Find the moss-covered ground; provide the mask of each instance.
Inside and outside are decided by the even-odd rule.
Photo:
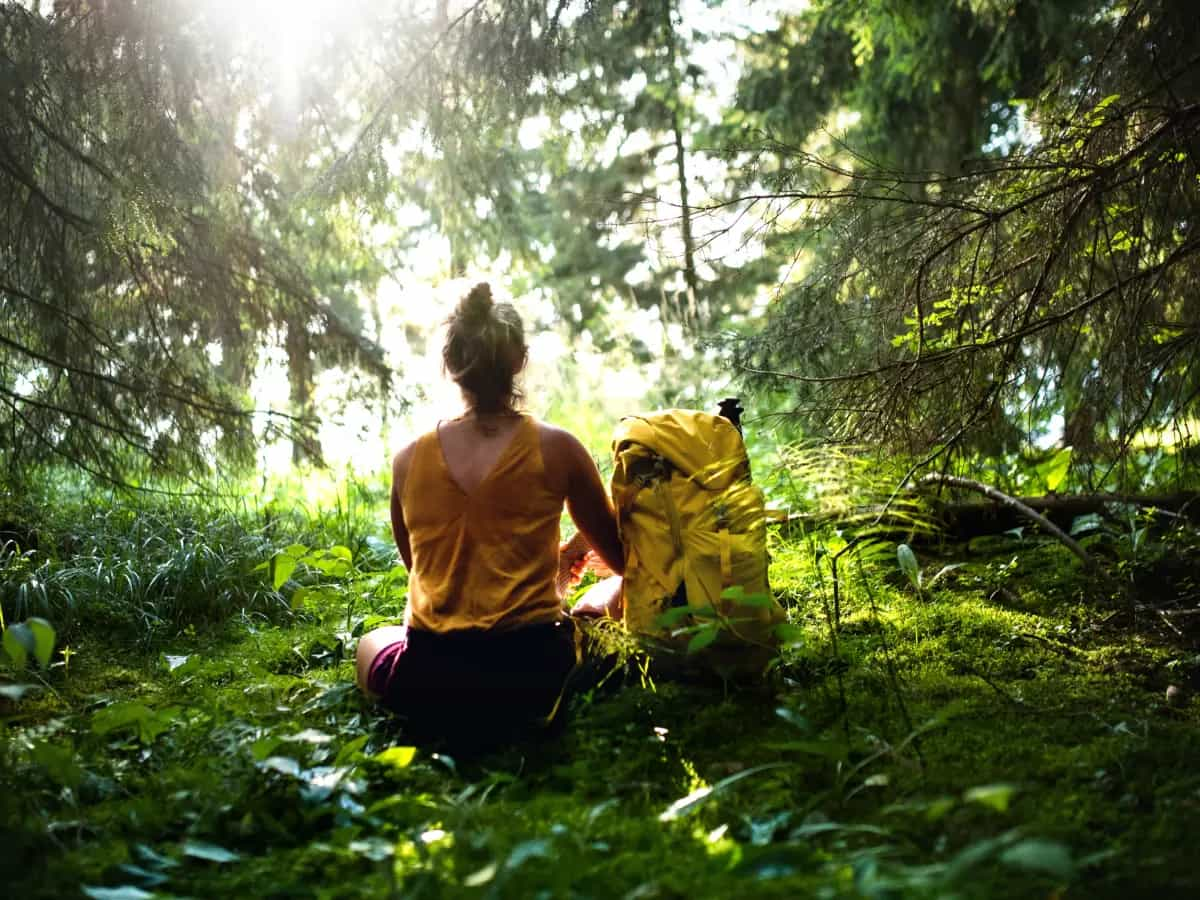
[[[963,563],[921,592],[904,580],[892,556],[839,566],[837,647],[831,639],[832,583],[828,567],[813,565],[818,542],[780,538],[774,547],[773,582],[796,629],[768,684],[726,686],[620,678],[573,702],[565,730],[474,758],[408,746],[403,731],[352,689],[353,633],[398,611],[370,593],[380,583],[327,566],[303,592],[287,583],[297,614],[279,617],[248,613],[139,641],[80,627],[68,661],[43,674],[39,690],[3,704],[0,864],[8,897],[556,897],[1200,897],[1200,870],[1194,849],[1200,822],[1196,617],[1175,614],[1197,605],[1190,580],[1135,583],[1136,570],[1114,550],[1100,575],[1082,574],[1075,559],[1053,543],[1011,537],[917,551],[928,578],[946,564]],[[1174,591],[1171,617],[1161,614],[1159,588]]]

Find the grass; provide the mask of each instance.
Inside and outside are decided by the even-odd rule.
[[[840,625],[837,655],[829,640],[830,571],[814,568],[813,544],[783,541],[774,547],[773,580],[803,638],[784,652],[771,689],[630,681],[575,700],[563,734],[474,759],[407,750],[404,732],[352,690],[355,633],[400,614],[404,582],[385,567],[383,507],[363,499],[333,524],[281,510],[244,512],[174,504],[109,508],[39,524],[40,549],[25,560],[48,577],[99,558],[149,580],[165,566],[172,578],[157,596],[120,589],[106,600],[94,585],[76,590],[69,633],[74,655],[41,675],[40,690],[0,708],[6,722],[0,745],[0,863],[8,896],[104,898],[246,896],[281,897],[864,897],[1194,896],[1200,885],[1191,851],[1200,803],[1193,742],[1200,702],[1168,703],[1165,688],[1200,673],[1194,637],[1172,633],[1150,616],[1129,618],[1130,598],[1112,584],[1086,579],[1059,546],[1016,539],[917,552],[932,573],[948,560],[966,563],[918,597],[888,557],[839,566]],[[301,565],[276,590],[270,560],[290,545],[351,548],[351,567]],[[132,618],[151,596],[154,619]],[[12,560],[0,584],[13,588]]]

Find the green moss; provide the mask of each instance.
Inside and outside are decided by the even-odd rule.
[[[1177,895],[1199,887],[1191,852],[1200,799],[1193,749],[1200,702],[1168,707],[1163,687],[1189,656],[1159,633],[1111,625],[1122,597],[1098,597],[1056,548],[1040,547],[975,558],[921,596],[892,576],[889,562],[842,567],[836,654],[826,613],[832,587],[828,570],[814,570],[809,547],[777,544],[771,575],[804,639],[786,651],[774,673],[774,690],[630,683],[575,702],[564,734],[474,760],[451,760],[420,750],[408,768],[384,769],[369,758],[405,735],[352,690],[351,633],[376,611],[394,615],[394,598],[355,595],[361,574],[331,585],[291,621],[231,620],[223,627],[179,632],[130,646],[80,634],[70,666],[46,674],[50,689],[22,702],[5,720],[0,781],[0,858],[12,896],[70,896],[82,885],[137,885],[175,896],[473,896],[518,897],[935,896],[994,897],[1048,895],[1068,884],[1077,895],[1118,897],[1153,891]],[[161,732],[142,740],[133,728],[96,732],[96,711],[121,702],[138,702],[166,720]],[[186,853],[188,841],[215,844],[238,855],[221,863]],[[677,801],[707,787],[714,791],[678,816],[662,816]],[[51,745],[68,748],[77,770],[53,764]],[[995,591],[998,578],[1020,602]]]

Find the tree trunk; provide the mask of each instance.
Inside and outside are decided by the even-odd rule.
[[[385,448],[389,445],[390,433],[389,405],[391,389],[391,377],[381,376],[378,381],[381,412],[381,437]],[[384,346],[383,332],[384,322],[380,307],[377,292],[372,292],[370,299],[370,309],[375,331],[374,337],[375,343],[381,347]]]
[[[313,367],[309,335],[302,321],[294,320],[288,324],[285,346],[288,358],[291,410],[296,419],[292,428],[292,458],[294,466],[307,462],[320,466],[324,465],[322,450],[317,432],[317,424],[312,407]]]
[[[255,362],[255,354],[251,341],[247,339],[235,310],[231,310],[222,322],[220,340],[222,355],[219,371],[222,378],[243,393],[249,393]]]
[[[680,109],[681,97],[681,81],[677,66],[677,52],[675,28],[673,18],[673,0],[664,0],[665,40],[669,52],[668,61],[672,86],[671,111],[671,124],[676,155],[676,168],[680,197],[681,214],[680,219],[684,256],[683,274],[688,295],[688,307],[692,320],[691,325],[696,325],[699,284],[695,264],[695,253],[690,208],[682,117]]]

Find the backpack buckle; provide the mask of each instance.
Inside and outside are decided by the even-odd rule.
[[[713,507],[716,518],[716,525],[719,530],[727,529],[729,524],[728,515],[728,507],[725,503],[717,502]]]
[[[668,479],[670,475],[670,465],[664,457],[656,454],[638,459],[630,468],[630,476],[641,489]]]

